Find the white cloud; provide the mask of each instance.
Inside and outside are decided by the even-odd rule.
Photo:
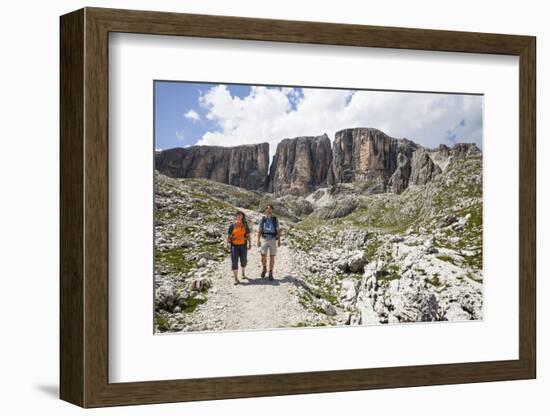
[[[184,114],[184,117],[194,122],[200,121],[200,116],[195,110],[191,109]]]
[[[183,130],[179,131],[176,131],[175,134],[178,140],[180,141],[184,141],[185,137]]]
[[[441,143],[451,145],[459,141],[476,142],[481,148],[482,97],[461,95],[406,93],[374,91],[361,91],[330,89],[305,89],[252,87],[249,95],[243,98],[232,95],[225,85],[216,85],[200,96],[200,105],[207,110],[206,118],[214,122],[218,128],[214,131],[208,131],[197,144],[232,146],[239,144],[269,142],[272,155],[278,142],[284,138],[327,133],[332,141],[337,130],[353,127],[375,127],[394,137],[405,137],[425,146],[433,147]]]

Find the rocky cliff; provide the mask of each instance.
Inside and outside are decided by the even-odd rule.
[[[348,182],[365,182],[368,186],[369,190],[374,193],[387,191],[388,187],[398,193],[403,191],[407,186],[410,173],[410,161],[414,152],[419,146],[410,140],[393,138],[374,128],[353,128],[336,131],[333,147],[333,155],[331,167],[327,179],[329,185]]]
[[[436,165],[430,157],[428,152],[423,148],[418,148],[413,154],[411,162],[411,172],[409,182],[416,185],[424,185],[432,180],[443,171],[437,164]]]
[[[451,147],[441,144],[437,147],[433,149],[427,149],[430,157],[443,171],[451,159],[462,158],[472,156],[478,156],[481,154],[481,150],[477,146],[475,143],[458,143]]]
[[[177,148],[156,152],[156,168],[160,173],[177,178],[205,178],[251,190],[266,191],[278,195],[287,194],[304,197],[320,188],[337,188],[339,184],[354,183],[360,185],[361,193],[370,194],[389,192],[400,194],[411,185],[425,185],[441,174],[452,159],[481,155],[480,149],[474,143],[459,143],[452,147],[441,145],[433,149],[425,148],[408,139],[391,137],[374,128],[349,128],[336,132],[333,145],[327,135],[285,138],[278,145],[270,167],[269,162],[269,143],[231,147],[211,146],[196,146],[185,148]]]
[[[268,191],[278,194],[287,192],[294,195],[305,195],[320,187],[325,187],[327,175],[332,161],[332,156],[330,138],[326,134],[319,136],[306,136],[283,140],[279,143],[270,169]]]
[[[195,146],[184,148],[174,148],[155,153],[155,167],[160,173],[177,178],[204,178],[252,190],[266,191],[269,163],[269,143],[253,144],[232,147],[212,146]]]

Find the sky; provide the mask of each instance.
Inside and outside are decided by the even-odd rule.
[[[274,154],[277,143],[286,138],[327,134],[332,142],[336,131],[346,128],[361,127],[374,127],[393,137],[406,138],[426,147],[435,147],[440,144],[453,145],[460,142],[476,143],[482,149],[482,116],[483,96],[477,95],[360,90],[231,84],[155,81],[155,148],[159,150],[196,145],[210,145],[231,146],[266,142],[270,143],[270,154]]]

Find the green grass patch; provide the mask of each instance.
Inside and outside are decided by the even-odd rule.
[[[452,256],[446,255],[439,255],[435,257],[437,258],[437,259],[448,262],[454,265],[456,264],[454,259]]]
[[[169,324],[168,319],[161,316],[156,316],[155,319],[155,324],[159,332],[166,332],[170,329],[170,325]]]
[[[376,274],[377,280],[383,282],[387,282],[400,279],[401,277],[399,273],[399,268],[398,266],[394,264],[390,264],[377,272]]]
[[[439,276],[439,273],[435,273],[431,278],[426,278],[425,281],[429,284],[435,287],[440,287],[442,283]]]
[[[196,299],[198,298],[187,298],[189,299],[181,300],[179,303],[180,307],[181,307],[183,312],[187,313],[191,313],[194,312],[197,307],[201,304],[205,303],[206,299],[202,298]]]
[[[481,269],[482,267],[483,260],[482,253],[480,252],[471,256],[463,256],[464,262],[469,266],[475,269]]]
[[[367,247],[365,251],[365,253],[369,262],[376,257],[376,255],[379,249],[382,244],[382,240],[379,238],[379,234],[377,233],[368,233],[367,236]]]
[[[186,260],[184,255],[187,249],[180,248],[176,248],[165,251],[162,251],[156,248],[155,255],[155,261],[158,266],[163,266],[169,268],[171,272],[183,273],[187,273],[193,266],[194,262]]]

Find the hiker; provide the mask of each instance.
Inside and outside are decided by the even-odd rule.
[[[245,215],[242,211],[237,211],[235,216],[234,223],[230,224],[228,228],[227,244],[230,248],[231,252],[232,270],[236,285],[241,282],[238,278],[238,265],[239,259],[241,264],[241,275],[243,279],[246,279],[245,273],[245,269],[247,262],[247,250],[251,248],[250,230]]]
[[[281,233],[277,217],[273,216],[273,206],[270,204],[265,207],[265,216],[262,217],[257,235],[257,243],[258,247],[261,247],[261,254],[262,270],[261,277],[265,279],[266,272],[267,256],[269,251],[270,258],[269,265],[269,272],[268,279],[273,281],[273,272],[277,247],[280,247],[280,239]],[[261,243],[261,238],[263,238],[263,243]]]

